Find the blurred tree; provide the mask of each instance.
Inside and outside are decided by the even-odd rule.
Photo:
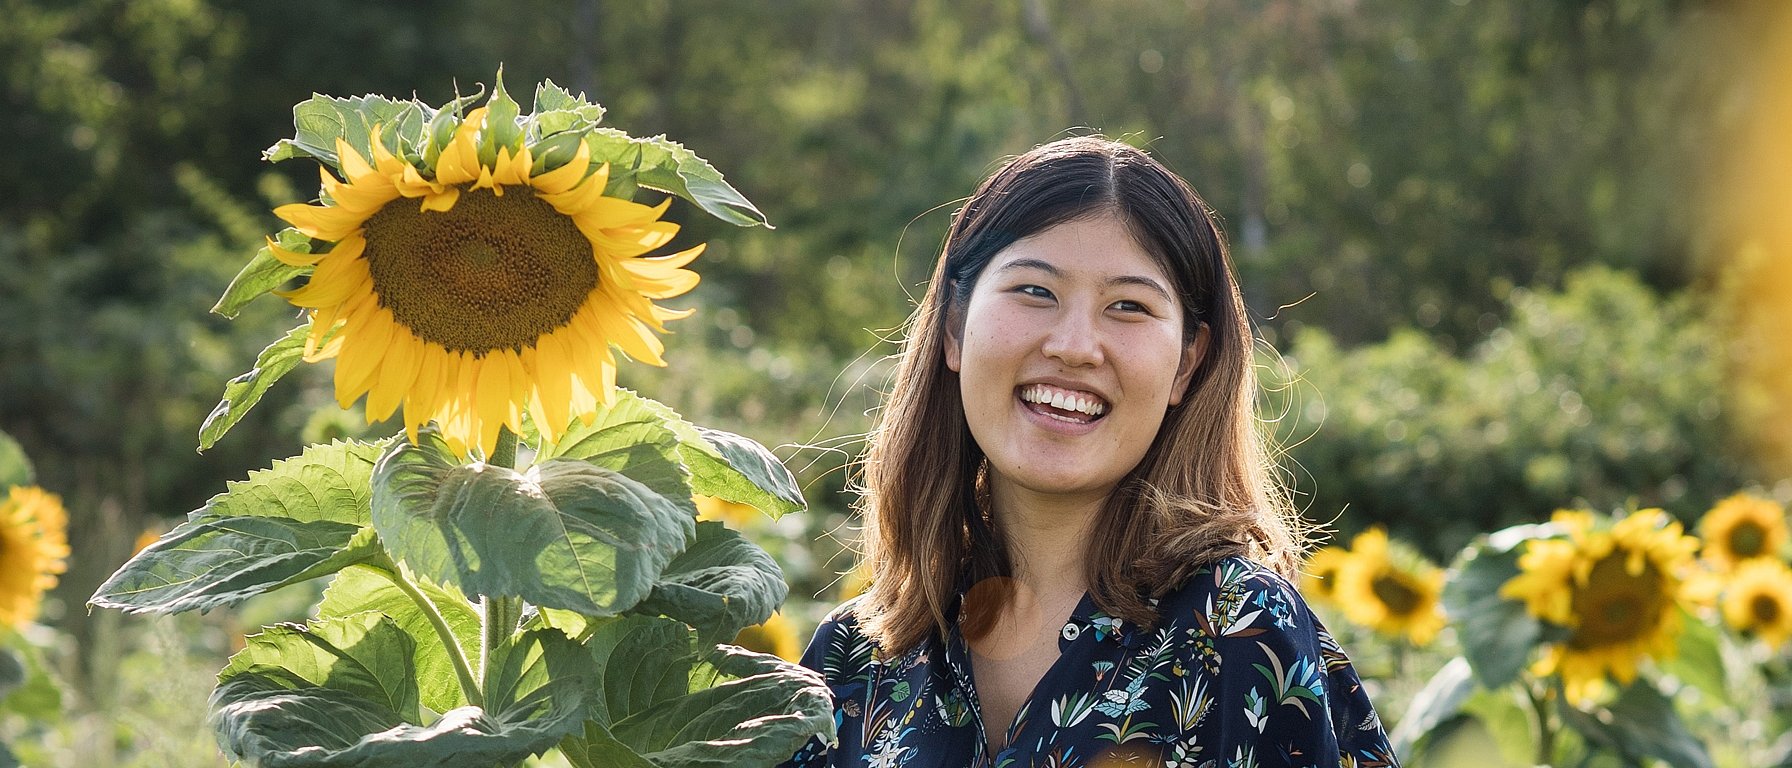
[[[1457,358],[1417,332],[1403,330],[1382,343],[1344,350],[1324,331],[1309,329],[1298,336],[1287,359],[1289,376],[1268,397],[1266,412],[1281,417],[1276,430],[1307,516],[1351,534],[1372,522],[1386,522],[1393,533],[1423,546],[1433,558],[1447,559],[1477,533],[1524,522],[1544,522],[1555,509],[1578,505],[1598,509],[1661,506],[1688,522],[1750,480],[1739,445],[1726,421],[1722,386],[1727,364],[1715,326],[1704,320],[1688,297],[1662,297],[1625,272],[1595,266],[1572,272],[1562,292],[1513,291],[1504,310],[1512,319]]]

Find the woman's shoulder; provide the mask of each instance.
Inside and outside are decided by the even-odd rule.
[[[1159,616],[1170,621],[1191,618],[1204,633],[1216,638],[1249,636],[1312,627],[1316,620],[1296,587],[1290,580],[1269,567],[1249,559],[1235,556],[1221,559],[1198,567],[1182,582],[1158,600]]]

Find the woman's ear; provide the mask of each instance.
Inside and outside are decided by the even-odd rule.
[[[944,339],[944,356],[947,367],[955,373],[961,372],[962,353],[961,338],[964,326],[964,314],[958,303],[948,298],[945,307],[945,316],[943,325]],[[949,281],[948,286],[948,297],[956,295],[956,281]]]
[[[1172,406],[1179,405],[1188,392],[1194,374],[1204,359],[1211,337],[1209,325],[1202,323],[1193,339],[1183,348],[1168,404]]]

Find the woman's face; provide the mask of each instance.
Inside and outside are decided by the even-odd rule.
[[[958,330],[947,335],[946,364],[960,375],[961,394],[970,431],[990,462],[991,479],[999,496],[1017,491],[1104,499],[1147,453],[1169,407],[1181,401],[1205,347],[1205,329],[1191,345],[1183,342],[1183,309],[1169,277],[1112,213],[1067,222],[1019,240],[994,256],[979,277],[961,317],[949,320]]]

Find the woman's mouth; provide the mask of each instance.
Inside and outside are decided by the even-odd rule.
[[[1099,419],[1108,412],[1109,406],[1106,401],[1094,393],[1063,388],[1045,384],[1030,384],[1019,388],[1019,398],[1034,412],[1062,421],[1077,423],[1089,423]]]

